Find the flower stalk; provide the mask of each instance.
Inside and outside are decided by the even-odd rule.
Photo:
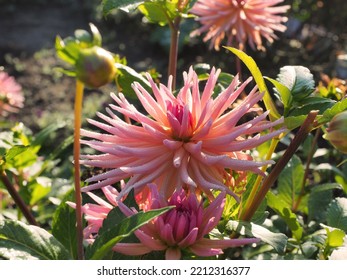
[[[84,88],[84,84],[76,78],[76,90],[74,110],[74,156],[73,154],[74,162],[74,177],[75,189],[76,211],[76,219],[77,241],[77,253],[78,259],[84,259],[83,240],[83,236],[82,213],[82,198],[81,193],[80,170],[80,134],[82,111],[82,105]]]
[[[242,217],[245,213],[246,209],[249,209],[252,202],[255,198],[257,193],[258,193],[259,187],[262,181],[263,177],[264,176],[258,175],[254,185],[248,198],[244,207],[242,207],[242,202],[240,206],[241,208],[239,212],[239,216],[242,220]],[[265,159],[266,161],[270,160],[279,142],[279,138],[273,138],[271,142],[270,146]],[[266,171],[267,167],[268,166],[264,166],[260,169],[264,172]]]
[[[181,19],[180,15],[173,20],[173,22],[170,22],[171,40],[170,48],[169,61],[168,75],[173,77],[172,88],[173,86],[172,90],[175,90],[176,80],[177,63],[178,55],[179,33],[180,35],[179,27]]]
[[[315,119],[318,114],[318,111],[311,111],[308,115],[305,121],[300,128],[298,132],[289,146],[283,155],[274,167],[269,175],[267,176],[254,199],[250,201],[250,205],[244,212],[241,216],[241,220],[250,221],[252,217],[255,213],[258,208],[269,190],[273,185],[277,179],[281,172],[292,157],[300,145],[306,138],[309,133],[312,129]]]
[[[305,194],[305,188],[307,177],[308,177],[310,168],[309,168],[312,161],[313,156],[315,152],[315,148],[317,144],[318,139],[321,133],[320,134],[321,130],[319,129],[317,129],[314,137],[310,152],[309,153],[306,163],[305,171],[302,183],[300,192],[298,198],[294,204],[294,200],[293,199],[293,204],[292,211],[295,212],[296,212],[299,207],[300,204],[302,199]]]
[[[14,186],[9,179],[5,171],[3,170],[2,169],[0,176],[1,181],[2,181],[9,193],[20,210],[29,223],[29,224],[33,225],[38,226],[38,224],[35,218],[26,204],[18,193]]]

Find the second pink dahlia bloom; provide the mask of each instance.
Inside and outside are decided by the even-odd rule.
[[[198,20],[202,26],[191,34],[193,36],[205,33],[204,41],[210,41],[210,48],[214,48],[218,50],[223,40],[227,37],[227,45],[231,45],[236,42],[238,47],[243,48],[247,40],[252,49],[256,48],[262,50],[264,49],[262,41],[262,36],[271,43],[277,38],[275,31],[284,32],[287,28],[282,23],[287,21],[287,18],[278,14],[287,12],[290,7],[289,5],[279,6],[273,6],[285,0],[270,0],[266,1],[262,0],[198,0],[194,5],[190,12],[198,16]]]
[[[99,128],[102,132],[82,130],[81,134],[92,139],[81,142],[102,153],[97,155],[85,155],[82,163],[91,166],[110,169],[108,171],[92,177],[87,180],[91,184],[83,189],[88,191],[112,184],[124,179],[129,179],[120,193],[120,198],[133,189],[138,190],[150,183],[156,183],[164,197],[169,198],[176,188],[183,186],[187,188],[200,190],[212,198],[211,190],[219,190],[228,192],[238,198],[227,183],[234,171],[250,171],[261,174],[259,167],[273,163],[269,161],[259,162],[254,161],[247,151],[280,134],[284,130],[275,130],[266,134],[261,133],[283,122],[282,118],[272,123],[266,120],[269,111],[240,124],[240,121],[245,114],[254,110],[253,106],[262,99],[263,94],[257,91],[257,86],[249,93],[247,97],[236,105],[234,102],[250,82],[251,78],[240,85],[237,75],[229,86],[214,98],[213,96],[220,70],[212,70],[204,88],[201,93],[197,74],[191,68],[188,73],[184,73],[184,85],[175,97],[171,89],[172,79],[169,79],[168,86],[162,84],[156,85],[148,73],[147,77],[153,92],[149,92],[137,82],[133,83],[133,88],[147,113],[143,113],[127,101],[123,94],[111,95],[117,105],[110,104],[111,109],[126,116],[135,122],[130,124],[124,121],[111,110],[107,109],[109,116],[99,113],[98,116],[104,121],[89,120],[90,124]]]
[[[113,248],[114,251],[127,255],[142,255],[154,251],[165,251],[165,258],[174,260],[181,259],[182,251],[188,251],[197,256],[205,257],[218,255],[223,253],[223,249],[259,242],[261,240],[257,238],[223,239],[210,239],[205,237],[216,227],[221,218],[225,202],[225,192],[220,193],[205,209],[203,206],[203,202],[198,200],[195,194],[186,194],[183,189],[177,189],[168,201],[158,193],[157,186],[153,185],[149,185],[150,191],[147,200],[142,209],[145,212],[152,209],[157,209],[169,206],[174,206],[176,207],[154,219],[134,232],[140,243],[117,243]],[[117,205],[125,215],[130,216],[137,212],[134,210],[130,209],[121,202]]]
[[[24,97],[23,95],[21,86],[15,81],[14,77],[10,76],[5,72],[0,69],[0,115],[4,115],[5,116],[9,113],[18,112],[18,109],[23,107]]]

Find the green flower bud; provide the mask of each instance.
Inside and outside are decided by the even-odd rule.
[[[347,111],[345,111],[336,115],[335,115],[329,124],[326,134],[325,133],[324,138],[330,142],[335,148],[344,153],[347,153]]]
[[[90,47],[92,48],[81,49],[75,65],[76,69],[76,77],[87,86],[93,88],[97,88],[108,83],[113,79],[116,72],[115,62],[113,57],[111,53],[102,48],[97,46]]]

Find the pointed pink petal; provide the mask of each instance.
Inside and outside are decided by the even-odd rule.
[[[202,238],[197,242],[198,246],[210,248],[226,249],[226,248],[242,246],[245,245],[260,242],[260,238],[249,238],[229,239],[225,239],[221,240],[217,239],[212,239]]]
[[[183,240],[178,243],[178,245],[180,248],[184,248],[189,246],[195,243],[198,235],[199,230],[196,226],[196,228],[193,228],[189,233]]]
[[[174,238],[173,233],[173,229],[170,224],[165,224],[163,228],[160,231],[160,235],[162,240],[170,246],[172,246],[176,244],[176,240]]]
[[[223,251],[221,249],[217,248],[213,248],[209,246],[205,246],[205,245],[199,242],[196,242],[196,243],[189,247],[189,250],[195,254],[195,255],[205,257],[211,256],[215,256],[223,253]]]
[[[107,187],[103,187],[102,190],[108,201],[112,203],[112,205],[117,206],[117,198],[119,195],[119,193],[114,187],[110,186],[105,186]]]
[[[207,208],[205,208],[203,212],[204,220],[207,221],[211,218],[214,217],[216,218],[217,222],[219,221],[223,211],[226,199],[225,196],[226,196],[225,192],[221,192],[210,204]],[[203,233],[206,234],[210,231]]]
[[[140,243],[117,243],[112,249],[113,251],[126,255],[135,255],[133,256],[139,255],[143,255],[148,253],[152,251],[151,249]]]
[[[163,250],[168,247],[160,240],[156,239],[153,238],[153,237],[146,234],[142,231],[140,230],[136,230],[135,233],[136,237],[141,241],[141,243],[152,250],[158,251]]]
[[[108,203],[104,200],[98,196],[90,192],[87,192],[88,196],[89,196],[97,203],[107,209],[111,210],[113,207],[112,205]]]

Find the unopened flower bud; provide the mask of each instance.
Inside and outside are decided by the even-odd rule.
[[[100,47],[94,45],[94,47],[83,49],[81,49],[78,59],[76,61],[76,77],[88,87],[96,88],[106,84],[112,80],[114,76],[116,71],[114,58],[111,53]]]
[[[347,111],[337,114],[331,121],[327,129],[327,133],[323,137],[330,142],[335,148],[344,153],[347,153]]]

